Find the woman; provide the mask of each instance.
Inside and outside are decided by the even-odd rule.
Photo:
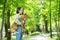
[[[16,13],[14,20],[15,23],[17,23],[17,27],[18,27],[16,31],[16,40],[22,40],[22,31],[21,33],[22,30],[21,23],[19,19],[21,18],[23,11],[24,10],[20,7],[18,7]]]

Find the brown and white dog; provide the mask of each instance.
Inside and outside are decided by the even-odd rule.
[[[30,17],[26,14],[23,14],[21,18],[19,20],[21,21],[21,25],[22,29],[25,29],[24,25],[27,17],[28,18]],[[10,29],[12,29],[16,31],[17,29],[17,23],[13,22],[13,23]]]

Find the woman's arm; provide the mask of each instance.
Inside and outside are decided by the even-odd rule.
[[[21,18],[20,15],[16,15],[14,19],[14,22],[18,24],[16,25],[21,25],[21,21],[18,19]]]
[[[19,19],[17,17],[16,19],[15,17],[14,22],[18,24],[16,25],[21,25],[21,23]]]

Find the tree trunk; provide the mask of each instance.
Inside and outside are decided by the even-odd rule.
[[[43,30],[41,30],[39,25],[37,23],[36,27],[36,31],[41,32]]]
[[[45,32],[48,33],[48,20],[46,20],[46,16],[44,15],[43,14],[44,20],[45,28]]]
[[[58,23],[57,19],[59,18],[56,18],[54,19],[56,31],[55,29],[56,33],[58,30]],[[57,11],[57,10],[56,9],[56,11]]]
[[[5,37],[7,37],[7,31],[8,31],[8,28],[7,27],[8,27],[6,22],[5,22]],[[5,20],[6,21],[6,20]]]
[[[7,15],[7,30],[10,29],[10,10],[8,10]],[[11,32],[9,31],[7,31],[7,40],[11,40]]]
[[[2,34],[4,23],[4,19],[5,13],[6,1],[7,0],[4,0],[3,10],[2,15],[2,24],[0,32],[0,40],[2,40]]]
[[[50,11],[49,9],[50,13],[50,36],[52,39],[52,32],[51,21],[51,0],[50,1]]]
[[[1,29],[0,31],[0,40],[1,40]]]
[[[45,20],[45,27],[46,33],[50,32],[48,30],[48,20]]]
[[[60,40],[60,1],[58,0],[57,1],[58,11],[57,9],[58,13],[58,30],[57,35],[58,39],[56,40]]]

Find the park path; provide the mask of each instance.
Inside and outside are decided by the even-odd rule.
[[[49,32],[48,34],[44,34],[33,36],[32,35],[29,39],[32,40],[51,40],[51,38],[49,38],[49,34],[50,36]],[[51,34],[56,34],[58,32],[54,32]],[[5,34],[4,32],[3,34]],[[13,33],[12,34],[13,36]],[[28,40],[28,39],[27,39],[27,40]]]
[[[32,40],[51,40],[51,38],[49,38],[50,34],[43,34],[39,35],[33,36],[29,39]],[[52,34],[57,34],[57,32],[52,32]]]
[[[48,38],[49,34],[43,34],[41,35],[33,36],[29,39],[32,40],[50,40],[52,39]]]

